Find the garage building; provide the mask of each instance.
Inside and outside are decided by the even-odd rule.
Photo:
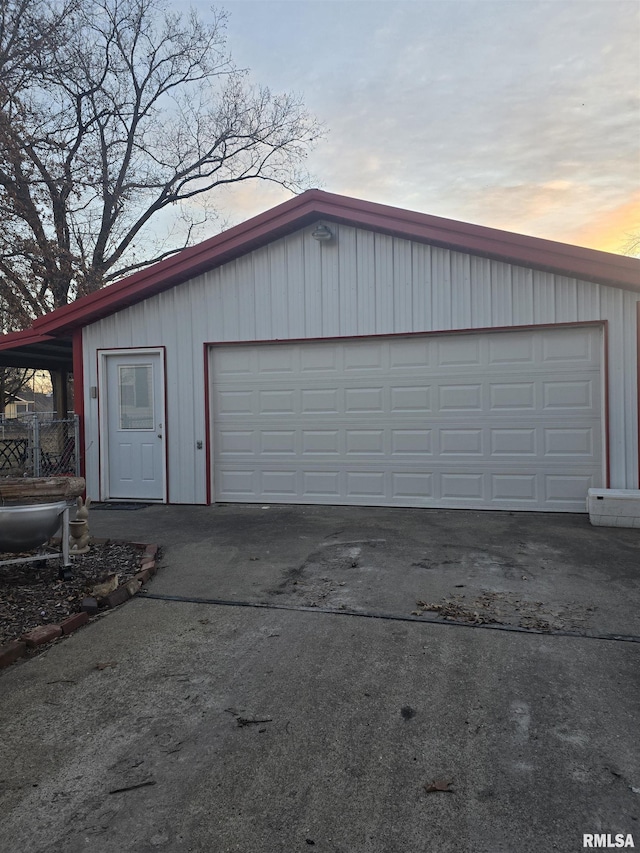
[[[583,512],[588,487],[638,488],[638,313],[640,262],[634,259],[523,236],[311,190],[236,227],[36,321],[30,331],[4,337],[0,350],[34,355],[46,345],[68,348],[73,366],[88,493],[95,500],[136,500],[196,504],[219,502],[337,504]]]

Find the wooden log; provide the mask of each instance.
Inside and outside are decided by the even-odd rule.
[[[0,478],[0,503],[40,503],[71,499],[83,494],[85,489],[85,479],[78,477],[15,478]]]

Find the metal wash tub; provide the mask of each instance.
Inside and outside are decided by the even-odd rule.
[[[11,564],[42,561],[56,556],[61,557],[60,578],[70,579],[69,534],[69,505],[65,500],[42,504],[0,506],[0,552],[16,553],[43,547],[59,528],[61,528],[61,551],[49,552],[43,551],[35,556],[23,557],[0,561],[0,566]]]

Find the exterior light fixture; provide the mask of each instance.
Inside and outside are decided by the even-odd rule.
[[[326,224],[318,224],[312,232],[312,237],[316,240],[320,242],[327,242],[333,239],[333,233]]]

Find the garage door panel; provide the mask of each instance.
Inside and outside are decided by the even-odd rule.
[[[247,502],[266,501],[387,505],[535,509],[582,512],[587,488],[602,485],[603,448],[601,414],[600,329],[542,330],[402,338],[212,347],[210,364],[213,437],[213,486],[216,500]]]
[[[257,372],[262,375],[272,376],[275,374],[282,374],[289,375],[295,372],[299,373],[299,354],[298,350],[290,347],[280,347],[264,347],[257,350]]]
[[[557,362],[570,363],[579,367],[590,366],[597,366],[599,359],[599,353],[595,350],[594,343],[595,339],[591,329],[558,330],[548,330],[541,335],[542,348],[542,363]]]
[[[303,429],[301,432],[302,436],[302,453],[306,457],[317,455],[335,455],[339,454],[341,450],[340,443],[340,433],[337,429],[317,430],[307,430]]]
[[[378,429],[353,429],[349,421],[334,423],[331,429],[274,430],[267,426],[249,430],[220,427],[214,445],[214,452],[222,458],[263,454],[312,460],[315,455],[358,456],[370,454],[392,459],[399,457],[465,458],[466,465],[470,456],[493,458],[493,463],[498,465],[500,459],[536,460],[550,458],[596,465],[601,457],[600,433],[591,426],[580,427],[571,425],[548,428],[543,422],[534,427],[482,428],[461,428],[457,425],[437,426],[433,429],[409,428],[395,428],[390,424]]]
[[[384,430],[363,430],[345,429],[346,455],[376,455],[383,456],[385,453]]]
[[[433,359],[428,340],[415,338],[404,341],[398,341],[396,345],[390,347],[389,358],[389,365],[391,372],[401,371],[404,373],[419,372],[423,373],[425,367],[431,366]]]
[[[432,430],[428,429],[396,429],[390,427],[391,437],[391,452],[393,456],[419,456],[432,455]]]
[[[221,389],[217,398],[217,406],[218,416],[232,415],[236,416],[241,415],[249,416],[254,414],[253,391],[242,391],[227,389]]]
[[[276,497],[286,498],[289,500],[294,499],[298,496],[297,472],[284,470],[277,468],[264,470],[260,472],[258,477],[260,493],[264,496],[272,499]]]
[[[438,388],[438,397],[439,403],[438,408],[440,412],[472,412],[474,413],[482,411],[482,384],[440,384]]]
[[[567,427],[565,428],[543,428],[545,456],[568,457],[580,456],[589,458],[593,458],[594,438],[592,427]]]
[[[441,456],[450,456],[469,455],[478,456],[483,455],[483,439],[482,430],[478,429],[439,429],[439,451]]]
[[[490,428],[490,444],[492,456],[536,457],[537,451],[536,430],[529,427],[515,427],[511,428]]]
[[[217,483],[221,493],[227,496],[230,501],[234,497],[244,497],[245,499],[254,498],[257,486],[257,482],[254,469],[245,470],[234,468],[226,468],[222,465],[216,475]]]
[[[579,474],[575,473],[565,475],[549,474],[544,477],[544,501],[549,504],[571,506],[578,502],[585,503],[585,496],[589,488],[595,488],[594,475],[590,473]]]
[[[345,346],[343,350],[343,361],[345,373],[356,371],[381,371],[385,368],[388,354],[388,347],[385,343],[373,342],[370,343],[360,342],[361,346]]]
[[[446,337],[435,339],[437,352],[437,364],[442,367],[459,366],[476,366],[482,363],[482,346],[484,342],[479,336],[472,336],[460,335],[456,337]]]
[[[503,411],[522,410],[533,412],[536,408],[536,387],[534,381],[514,382],[503,383],[493,382],[489,384],[489,410],[495,413]]]
[[[335,348],[327,347],[323,344],[310,344],[300,349],[300,365],[302,374],[310,375],[308,374],[328,373],[334,375],[337,371],[341,369],[340,358],[340,351]]]
[[[261,454],[274,455],[282,454],[287,455],[294,455],[297,453],[296,440],[296,431],[290,430],[264,430],[260,432],[260,450]]]
[[[370,412],[381,413],[385,411],[384,400],[384,390],[381,386],[371,388],[346,388],[344,392],[344,403],[346,413],[365,413]]]
[[[535,362],[535,340],[534,333],[515,333],[507,339],[503,336],[494,336],[488,340],[488,366],[503,370],[510,365],[520,369],[524,366],[533,366]]]
[[[352,471],[346,471],[346,496],[349,498],[360,498],[375,497],[382,500],[386,499],[385,478],[385,472],[367,471]]]
[[[538,477],[535,473],[523,474],[501,473],[491,475],[491,496],[492,502],[500,501],[526,503],[533,506],[538,502]]]
[[[303,415],[332,414],[337,414],[339,410],[338,391],[335,387],[328,389],[322,388],[316,389],[301,389],[301,412]]]
[[[259,405],[259,414],[274,414],[283,415],[294,414],[296,410],[296,397],[298,396],[294,390],[279,389],[275,390],[261,390],[258,395]]]
[[[217,473],[216,491],[219,501],[256,502],[256,492],[261,495],[260,499],[293,503],[325,497],[329,503],[361,505],[364,497],[373,505],[470,507],[479,508],[526,508],[532,510],[548,508],[570,511],[583,511],[586,491],[594,481],[594,475],[588,472],[563,475],[547,472],[505,470],[491,473],[477,470],[444,470],[432,465],[430,470],[382,471],[363,470],[336,468],[283,470],[281,466],[259,470],[239,470],[237,466],[227,471],[223,465]]]
[[[255,444],[255,430],[247,430],[225,429],[221,428],[218,433],[216,445],[216,451],[219,456],[254,455],[256,451]]]
[[[586,411],[594,411],[596,399],[593,379],[587,378],[582,379],[575,379],[547,381],[543,381],[543,409],[558,409],[562,410],[569,409],[582,409]]]
[[[484,485],[484,475],[480,473],[461,471],[457,473],[450,472],[441,474],[440,479],[440,494],[443,499],[451,501],[459,501],[465,503],[469,501],[482,501],[486,500]]]
[[[255,367],[256,355],[255,350],[243,350],[235,352],[229,349],[219,349],[216,360],[216,368],[217,374],[221,379],[232,378],[234,379],[243,374],[246,376],[253,376],[255,373]]]
[[[390,388],[391,396],[391,413],[395,414],[402,413],[420,413],[427,414],[431,412],[431,387],[428,385],[420,386],[393,386]]]
[[[391,495],[393,502],[400,502],[407,500],[412,502],[425,500],[434,498],[434,475],[430,472],[413,472],[392,472],[391,477]]]
[[[302,498],[318,498],[320,497],[329,498],[340,503],[341,494],[340,483],[341,476],[340,471],[334,470],[325,470],[321,471],[302,471]]]

